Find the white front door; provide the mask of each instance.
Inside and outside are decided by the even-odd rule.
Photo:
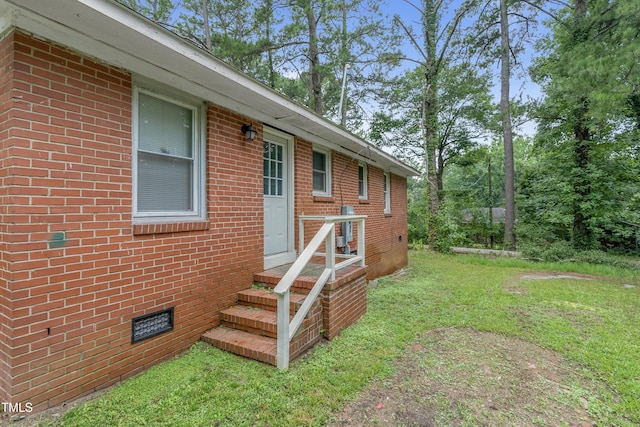
[[[264,221],[264,241],[265,269],[291,262],[296,258],[293,249],[293,241],[292,182],[292,139],[286,137],[287,135],[277,135],[275,131],[265,130],[263,158]]]

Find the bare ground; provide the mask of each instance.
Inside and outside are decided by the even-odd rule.
[[[397,361],[395,374],[383,382],[376,382],[332,419],[330,427],[398,426],[427,427],[444,426],[595,426],[596,422],[587,411],[591,390],[604,387],[581,376],[578,368],[559,354],[521,339],[467,329],[439,328],[425,333],[407,348],[405,356]],[[514,293],[527,292],[518,286],[519,279],[543,279],[554,278],[595,279],[591,276],[575,274],[561,277],[556,273],[534,274],[505,283],[505,290]]]
[[[585,387],[589,387],[589,381],[579,377],[578,371],[560,355],[523,340],[474,330],[441,328],[427,332],[407,348],[406,355],[397,361],[397,372],[387,380],[375,383],[333,419],[329,426],[423,426],[594,426],[595,422],[586,411]]]

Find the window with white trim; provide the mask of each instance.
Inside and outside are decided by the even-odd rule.
[[[134,90],[133,140],[134,147],[133,172],[133,211],[134,219],[142,221],[158,220],[163,221],[204,219],[204,131],[202,127],[203,105],[195,100],[178,99],[137,87]]]
[[[360,199],[367,199],[368,195],[368,173],[367,164],[359,161],[358,168],[358,193]]]
[[[331,195],[331,158],[330,151],[328,150],[317,148],[313,148],[313,155],[312,165],[313,173],[313,195],[322,195],[327,196]]]
[[[390,188],[390,175],[387,171],[385,174],[384,172],[384,188],[383,192],[384,196],[384,213],[386,214],[390,214],[391,212]]]

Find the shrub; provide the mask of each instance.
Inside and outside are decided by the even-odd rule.
[[[519,247],[520,250],[525,258],[533,259],[552,262],[573,260],[576,256],[576,252],[570,242],[561,240],[549,243],[550,242],[544,242],[537,240],[539,241],[522,242]]]

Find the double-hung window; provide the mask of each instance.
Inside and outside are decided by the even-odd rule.
[[[203,104],[193,100],[174,98],[136,87],[134,91],[134,167],[133,210],[134,220],[145,222],[154,220],[165,221],[194,220],[205,218],[204,205],[204,132],[202,128]]]
[[[391,212],[391,208],[390,185],[390,174],[388,173],[384,173],[384,185],[383,190],[384,204],[384,213],[386,214],[390,214]]]
[[[358,193],[360,199],[367,199],[368,195],[368,176],[367,164],[359,161],[358,168]]]
[[[331,196],[331,159],[329,150],[318,148],[314,148],[313,151],[312,167],[313,171],[313,194],[321,196]]]

